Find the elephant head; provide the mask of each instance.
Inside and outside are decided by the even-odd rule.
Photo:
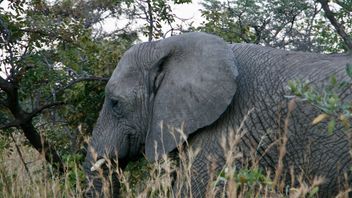
[[[105,100],[92,136],[91,146],[98,156],[94,158],[88,153],[85,165],[88,176],[94,173],[89,169],[96,160],[105,157],[118,159],[119,163],[132,160],[144,153],[148,160],[157,160],[163,155],[175,149],[178,145],[183,143],[190,134],[195,133],[198,129],[208,126],[218,119],[231,102],[236,90],[236,78],[238,74],[232,51],[224,41],[215,36],[203,33],[189,33],[154,42],[148,42],[135,45],[124,54],[108,83],[105,92]],[[183,134],[176,132],[172,127],[183,128]]]

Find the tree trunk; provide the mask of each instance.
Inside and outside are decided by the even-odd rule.
[[[42,137],[39,134],[36,130],[31,121],[29,121],[21,125],[20,127],[23,131],[25,136],[34,148],[41,154],[45,157],[46,161],[50,163],[54,168],[54,169],[59,171],[59,173],[64,173],[64,165],[60,157],[54,148],[50,146],[48,142]]]
[[[15,120],[7,126],[0,128],[7,128],[15,126],[23,130],[25,136],[33,147],[40,153],[44,155],[47,162],[51,163],[52,165],[60,174],[64,172],[64,165],[60,157],[54,148],[50,146],[48,142],[43,138],[40,135],[35,128],[32,123],[32,118],[38,114],[47,107],[55,106],[56,104],[52,105],[46,105],[33,111],[32,113],[28,113],[24,111],[20,105],[19,101],[18,90],[18,84],[14,82],[9,82],[1,78],[0,79],[0,88],[7,94],[7,98],[5,106],[10,110]],[[62,103],[57,103],[58,104]]]
[[[337,21],[335,17],[333,12],[330,9],[327,0],[318,0],[322,6],[323,9],[325,13],[326,17],[334,27],[337,33],[341,36],[344,41],[345,44],[349,51],[352,51],[352,38],[346,33],[345,29],[342,24]]]

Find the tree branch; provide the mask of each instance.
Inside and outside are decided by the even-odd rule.
[[[349,51],[352,51],[352,39],[346,32],[342,24],[337,21],[335,17],[333,12],[331,11],[329,7],[328,2],[327,0],[318,0],[320,3],[321,4],[326,16],[330,22],[334,27],[337,32],[342,38],[343,39],[345,44]]]
[[[53,107],[66,104],[65,102],[53,102],[55,103],[46,104],[33,110],[32,112],[27,115],[29,116],[26,116],[26,120],[30,120],[31,119],[43,111],[43,110]]]
[[[153,21],[154,23],[153,18],[152,7],[151,0],[147,0],[148,10],[148,12],[147,17],[149,21],[148,32],[148,41],[152,41],[153,37],[153,26],[154,28]]]
[[[64,165],[60,157],[56,151],[37,131],[33,125],[30,119],[30,121],[20,125],[21,129],[23,130],[24,134],[32,146],[41,154],[43,154],[47,162],[49,162],[54,168],[54,169],[58,170],[61,174],[64,173]]]
[[[67,37],[65,37],[56,33],[49,32],[45,32],[45,31],[39,29],[23,28],[24,29],[20,29],[18,30],[26,33],[40,34],[39,35],[52,37],[69,43],[74,44],[73,40],[71,38]]]
[[[64,165],[60,157],[56,151],[40,134],[34,126],[32,122],[32,118],[37,115],[45,109],[58,105],[64,104],[60,102],[44,105],[34,110],[30,113],[25,112],[22,108],[19,102],[20,98],[18,92],[19,87],[18,83],[20,79],[25,72],[25,68],[20,68],[17,61],[19,60],[14,56],[14,52],[18,52],[14,50],[13,45],[10,41],[11,33],[8,29],[5,23],[0,19],[0,33],[2,34],[2,38],[0,38],[5,44],[4,48],[9,55],[8,57],[9,61],[7,63],[11,66],[9,75],[6,68],[5,71],[7,79],[0,77],[0,89],[4,92],[6,92],[7,97],[5,106],[9,109],[14,118],[13,121],[3,126],[0,126],[0,130],[11,127],[17,127],[22,130],[25,136],[32,146],[41,154],[45,156],[46,161],[52,164],[53,168],[57,170],[61,173],[65,172],[64,171]],[[18,31],[23,31],[23,32],[39,34],[43,36],[50,36],[68,42],[72,42],[70,37],[64,37],[51,32],[46,32],[41,30],[26,28]],[[26,47],[21,57],[22,58],[27,54],[28,47]],[[18,147],[16,147],[22,160],[21,152]],[[26,168],[27,172],[29,173],[28,169]]]
[[[7,81],[1,77],[0,78],[0,89],[1,89],[7,93],[10,92],[11,88],[11,84]]]
[[[30,121],[32,118],[36,116],[44,110],[52,107],[62,105],[66,103],[64,102],[56,102],[54,103],[46,104],[33,110],[32,112],[25,115],[23,119],[19,120],[18,119],[14,120],[11,122],[2,126],[0,126],[0,130],[13,127],[18,127],[22,124],[26,124],[25,123]]]
[[[7,129],[7,128],[16,127],[20,126],[20,122],[18,120],[14,120],[9,123],[1,126],[0,125],[0,130]]]
[[[29,121],[34,117],[36,116],[44,110],[55,106],[63,105],[66,103],[61,101],[59,102],[49,103],[35,109],[31,112],[21,117],[23,118],[19,120],[17,119],[7,124],[0,126],[0,130],[13,127],[19,127],[20,125],[25,123]],[[93,76],[89,77],[84,77],[76,79],[72,81],[65,86],[55,92],[59,93],[72,86],[77,83],[84,81],[95,81],[106,82],[110,79],[107,77],[98,77]],[[0,88],[4,90],[4,91],[9,90],[10,90],[11,86],[12,85],[5,80],[1,78],[0,79]],[[13,113],[18,111],[13,109]],[[11,101],[17,101],[12,99],[11,99]],[[13,107],[17,105],[12,105],[12,109]]]
[[[110,79],[107,77],[101,77],[92,76],[88,77],[83,77],[75,79],[69,82],[68,84],[56,91],[55,90],[55,94],[57,94],[76,84],[83,81],[96,81],[103,82],[103,83],[108,81]]]
[[[64,171],[64,165],[60,157],[54,148],[43,138],[41,136],[33,125],[32,122],[32,118],[39,113],[45,109],[59,104],[60,103],[54,104],[56,103],[44,105],[35,110],[29,114],[24,111],[21,107],[19,103],[18,89],[16,85],[10,84],[11,88],[7,92],[7,102],[10,110],[12,114],[15,119],[14,121],[4,126],[0,127],[2,129],[15,126],[21,129],[29,142],[37,151],[45,156],[46,161],[52,164],[53,168],[57,170],[62,174]],[[2,82],[6,81],[2,78]]]
[[[352,12],[352,8],[349,4],[345,3],[344,2],[340,0],[336,0],[335,3],[337,4],[347,11]]]

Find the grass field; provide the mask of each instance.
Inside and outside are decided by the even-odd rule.
[[[9,147],[4,150],[1,156],[0,167],[0,197],[83,197],[84,191],[87,187],[84,181],[85,177],[81,167],[72,160],[67,162],[68,168],[64,175],[58,176],[52,173],[50,167],[36,151],[30,147],[21,145],[17,147],[13,143]],[[234,161],[240,159],[241,155],[236,148],[239,141],[239,136],[235,136],[227,151],[236,151],[226,153],[226,167],[220,172],[212,173],[213,177],[209,184],[206,196],[211,198],[218,194],[221,197],[310,197],[316,197],[319,190],[319,184],[323,183],[323,178],[315,177],[310,185],[304,183],[298,174],[297,177],[301,184],[297,187],[285,186],[285,184],[281,179],[282,166],[280,169],[280,162],[277,166],[277,171],[270,176],[263,172],[255,165],[238,170],[234,170]],[[122,171],[118,169],[113,169],[110,171],[116,171],[121,182],[121,191],[122,197],[173,197],[171,196],[182,197],[181,192],[174,189],[180,189],[181,185],[185,189],[191,189],[191,166],[192,160],[198,151],[187,150],[179,153],[179,159],[178,163],[166,157],[155,163],[150,163],[142,159],[136,162],[129,164],[126,171]],[[348,197],[348,193],[350,189],[346,186],[346,191],[341,192],[337,197]],[[179,182],[174,183],[173,179],[173,175],[177,176]],[[104,192],[107,197],[110,193],[107,187]],[[282,156],[285,152],[283,146],[282,148]],[[179,187],[173,189],[173,185]],[[20,141],[20,135],[17,139]]]

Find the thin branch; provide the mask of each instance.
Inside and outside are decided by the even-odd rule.
[[[31,69],[35,67],[34,66],[30,64],[25,66],[24,66],[16,70],[16,74],[14,76],[13,82],[17,84],[21,81],[21,80],[26,74],[27,71]]]
[[[255,31],[256,38],[254,42],[255,44],[259,44],[262,39],[263,30],[265,30],[266,26],[271,22],[271,18],[269,17],[268,17],[265,19],[264,20],[260,26],[253,25],[255,26],[252,27],[256,30]]]
[[[0,89],[6,92],[6,93],[10,92],[12,87],[10,83],[1,77],[0,78]]]
[[[0,130],[13,127],[19,127],[20,125],[30,121],[32,118],[36,116],[44,110],[49,108],[65,104],[65,102],[56,102],[54,103],[46,104],[33,110],[31,113],[26,113],[26,114],[23,119],[19,120],[14,120],[9,123],[2,126],[0,126]]]
[[[131,26],[132,22],[133,21],[129,21],[123,28],[117,29],[111,32],[107,33],[108,32],[100,33],[99,36],[96,36],[95,39],[101,39],[114,36],[119,37],[120,35],[129,34],[134,34],[137,32],[133,31],[127,31],[129,26]]]
[[[310,20],[309,19],[309,24],[307,29],[306,30],[307,34],[308,32],[308,36],[304,38],[308,39],[309,46],[310,45],[312,45],[312,40],[311,36],[312,34],[312,30],[314,26],[312,25],[314,25],[314,21],[317,15],[321,10],[321,8],[318,9],[318,7],[317,3],[314,3],[314,12]]]
[[[285,26],[289,24],[290,24],[289,29],[290,30],[286,30],[286,32],[283,37],[282,36],[281,42],[279,42],[277,46],[281,48],[285,48],[285,46],[289,44],[289,42],[285,42],[285,40],[287,37],[288,36],[292,33],[293,28],[295,24],[296,16],[298,15],[294,15],[291,20],[287,21],[289,22],[285,24]],[[281,43],[281,47],[280,45]]]
[[[61,158],[55,149],[55,148],[50,145],[38,132],[31,122],[27,122],[20,125],[21,129],[23,130],[24,134],[31,144],[39,153],[44,155],[46,160],[47,161],[61,174],[63,174],[65,169],[63,162]]]
[[[347,11],[352,12],[352,8],[349,4],[342,2],[344,1],[336,0],[335,3],[337,4]]]
[[[74,45],[75,45],[75,44],[71,38],[65,37],[62,36],[54,32],[46,32],[43,30],[38,29],[22,28],[24,29],[20,29],[18,30],[26,33],[31,33],[38,34],[43,36],[47,36],[59,39],[60,40],[70,43]]]
[[[66,104],[65,102],[53,102],[55,103],[46,104],[33,110],[31,113],[29,113],[25,120],[29,120],[31,119],[43,111],[43,110],[53,107]]]
[[[0,25],[1,29],[2,37],[4,40],[1,39],[2,42],[6,42],[7,43],[11,36],[11,30],[10,32],[6,23],[5,23],[1,17],[0,18]]]
[[[106,82],[110,79],[107,77],[101,77],[91,76],[89,77],[84,77],[78,78],[69,82],[69,83],[55,92],[56,95],[72,86],[80,82],[85,81],[95,81]]]
[[[14,120],[10,122],[10,123],[0,126],[0,130],[1,130],[13,127],[19,127],[20,126],[20,122],[18,120]]]
[[[243,28],[242,17],[243,12],[240,12],[237,16],[238,18],[239,30],[238,34],[243,41],[247,43],[250,43],[251,41],[245,37],[245,35],[243,31],[244,27]]]
[[[152,9],[151,0],[147,0],[148,10],[148,16],[147,16],[149,21],[148,32],[148,41],[152,41],[153,37],[153,29],[154,25]]]
[[[352,39],[346,32],[342,24],[338,22],[334,15],[334,14],[329,7],[328,2],[327,0],[318,0],[320,3],[321,4],[326,16],[330,22],[334,27],[337,33],[341,36],[349,51],[352,51]]]

